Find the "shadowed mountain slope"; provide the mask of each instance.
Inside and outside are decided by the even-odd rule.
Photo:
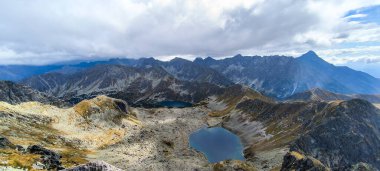
[[[59,102],[58,101],[58,100],[46,94],[37,91],[29,87],[19,84],[14,83],[10,81],[0,81],[0,101],[4,101],[13,104],[22,103],[20,102],[37,101],[43,103],[47,103],[51,104]]]

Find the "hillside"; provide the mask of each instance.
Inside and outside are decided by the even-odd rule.
[[[269,103],[257,99],[253,100],[247,100],[238,104],[235,110],[231,111],[228,118],[223,122],[223,126],[237,133],[242,138],[243,142],[248,149],[244,152],[247,157],[251,156],[250,160],[257,164],[260,162],[253,158],[265,158],[274,153],[283,156],[286,151],[290,152],[295,151],[301,154],[315,159],[322,163],[323,167],[330,168],[334,170],[343,170],[351,168],[360,163],[366,163],[376,168],[379,168],[378,145],[380,141],[380,110],[367,101],[356,99],[347,101],[335,102],[305,102]],[[279,164],[283,159],[277,155],[277,157],[273,156],[267,159],[276,160]],[[276,168],[276,162],[272,162],[268,165]],[[358,148],[352,149],[352,146],[357,146]]]

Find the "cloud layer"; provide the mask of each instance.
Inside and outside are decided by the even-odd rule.
[[[340,43],[380,41],[380,28],[378,23],[367,22],[363,23],[351,18],[359,18],[368,15],[357,12],[347,16],[350,11],[380,4],[380,0],[349,0],[345,1],[337,0],[255,0],[251,1],[241,0],[218,0],[214,1],[206,0],[111,0],[107,1],[99,0],[59,0],[55,1],[47,0],[21,0],[17,1],[0,1],[0,64],[41,64],[80,59],[92,59],[102,57],[137,57],[152,56],[164,59],[174,56],[183,56],[191,58],[197,56],[214,56],[221,57],[242,53],[247,55],[262,54],[287,54],[296,55],[311,49],[321,49],[322,53],[328,48]]]

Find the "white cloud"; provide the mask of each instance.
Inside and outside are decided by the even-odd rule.
[[[20,0],[18,1],[0,1],[0,56],[0,64],[38,64],[83,58],[88,59],[100,57],[126,56],[131,57],[157,56],[163,59],[174,56],[185,56],[189,58],[197,56],[229,56],[237,53],[250,54],[271,54],[275,53],[295,55],[310,49],[317,49],[326,48],[338,43],[353,42],[380,41],[380,27],[374,23],[366,23],[352,22],[345,15],[348,11],[376,4],[380,4],[380,0],[349,0],[345,1],[337,0],[240,0],[145,0],[141,1],[133,0],[111,0],[107,1],[99,0],[52,0]],[[357,14],[350,18],[364,16]]]

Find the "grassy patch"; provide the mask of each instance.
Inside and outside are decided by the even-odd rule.
[[[68,148],[70,149],[64,149],[63,151],[59,152],[62,157],[61,159],[62,165],[66,168],[75,166],[81,164],[87,163],[88,161],[86,158],[86,156],[91,152],[87,150],[72,149]]]
[[[1,151],[0,149],[0,165],[3,166],[10,166],[16,168],[20,168],[24,169],[33,170],[32,165],[40,159],[40,155],[32,154],[22,154],[22,153],[15,150],[6,150],[2,149]]]

